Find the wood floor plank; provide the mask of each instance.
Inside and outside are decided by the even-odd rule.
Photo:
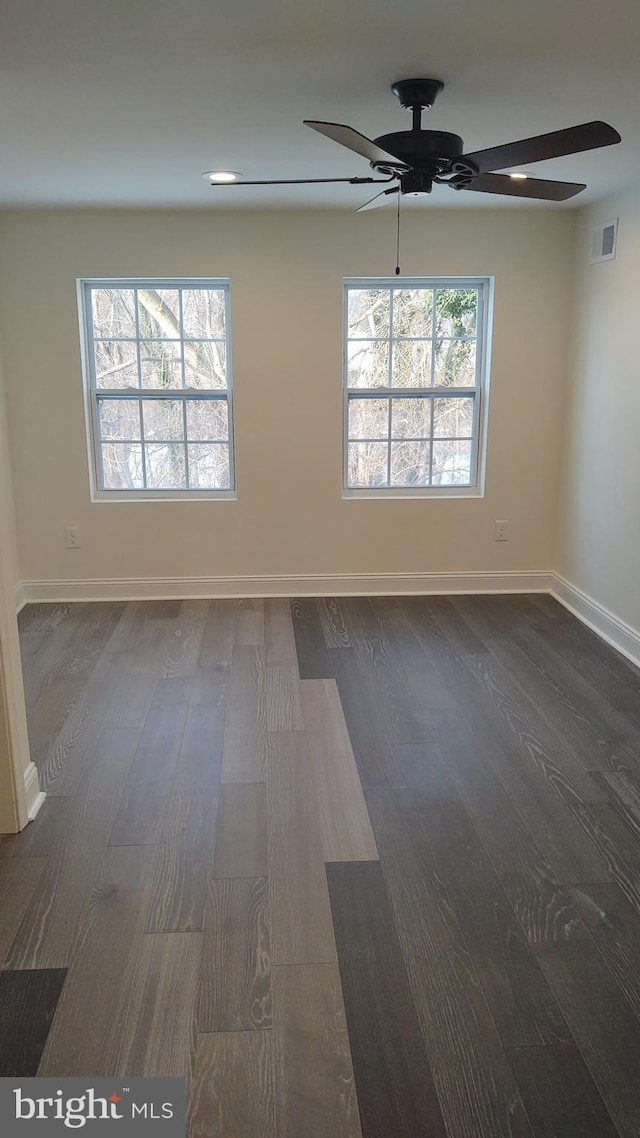
[[[67,973],[66,969],[37,969],[39,970],[0,971],[0,1077],[31,1077],[35,1076]]]
[[[335,598],[323,598],[317,598],[317,611],[323,631],[326,646],[330,648],[348,648],[352,646],[351,638],[338,602]]]
[[[611,730],[606,718],[599,715],[599,705],[603,704],[591,690],[589,703],[576,708],[574,700],[567,697],[562,689],[550,682],[519,646],[510,639],[505,638],[491,642],[491,652],[511,674],[514,680],[535,705],[537,710],[551,722],[577,767],[589,773],[600,770],[616,769],[616,755],[621,748],[627,751],[634,732],[628,727],[623,732]],[[617,714],[612,711],[610,719]]]
[[[131,726],[144,727],[150,708],[154,702],[160,677],[163,671],[163,651],[168,637],[167,630],[163,627],[157,627],[149,644],[144,644],[130,654],[124,654],[118,687],[111,701],[107,723],[114,726]]]
[[[459,798],[446,763],[435,744],[398,748],[401,757],[409,751],[411,768],[407,775],[413,807],[416,841],[420,846],[420,863],[425,874],[436,876],[443,882],[464,938],[503,1045],[508,1046],[531,1046],[572,1041],[570,1032],[535,958],[486,852]]]
[[[123,613],[127,602],[105,602],[100,604],[88,603],[84,605],[74,605],[74,613],[80,619],[77,634],[72,638],[61,675],[67,677],[89,676],[98,661]]]
[[[210,884],[197,1010],[197,1031],[204,1032],[257,1030],[271,1027],[270,934],[268,916],[268,883],[266,878],[227,878],[211,880]]]
[[[222,782],[253,782],[264,781],[264,738],[265,730],[264,719],[259,713],[260,692],[264,667],[262,648],[243,645],[235,643],[227,692],[227,702],[222,770]]]
[[[504,635],[504,623],[500,620],[496,621],[493,616],[492,603],[495,598],[490,595],[463,594],[450,597],[451,603],[456,610],[481,640],[486,641]],[[502,609],[499,614],[502,616]]]
[[[275,665],[297,668],[298,664],[295,639],[289,601],[283,598],[274,598],[264,600],[265,654],[265,665]]]
[[[483,751],[518,810],[522,820],[540,847],[558,880],[573,883],[586,880],[608,880],[609,876],[601,855],[582,829],[580,821],[574,814],[582,802],[597,796],[585,773],[582,778],[557,743],[531,717],[526,701],[513,693],[509,679],[502,673],[496,678],[488,654],[469,655],[463,660],[443,637],[442,631],[423,609],[417,609],[416,628],[426,654],[432,658],[447,683],[468,726],[483,746]]]
[[[188,707],[187,703],[152,707],[142,732],[118,806],[109,838],[110,846],[156,844],[161,841],[165,830],[168,804],[184,738]]]
[[[378,697],[378,715],[386,710],[388,736],[395,742],[423,742],[428,738],[428,728],[425,722],[425,714],[433,707],[452,707],[452,699],[439,681],[435,683],[433,674],[427,678],[428,663],[403,615],[387,603],[385,598],[374,598],[370,604],[377,621],[376,629],[353,631],[354,653]],[[418,656],[419,668],[414,667]]]
[[[208,610],[208,602],[201,600],[186,600],[181,603],[177,623],[168,640],[162,671],[163,677],[181,677],[194,675],[198,665]]]
[[[267,665],[262,672],[258,696],[258,719],[263,722],[266,731],[304,731],[304,723],[300,699],[300,681],[297,666]]]
[[[72,799],[52,796],[45,799],[35,819],[26,826],[24,830],[17,834],[4,835],[0,845],[0,859],[29,857],[38,858],[48,856],[60,837],[65,824],[66,814]]]
[[[529,941],[547,943],[579,937],[586,938],[588,934],[567,887],[561,884],[493,770],[485,749],[464,725],[451,720],[447,731],[442,734],[438,745],[455,782],[458,793],[488,853],[495,870]]]
[[[618,1133],[578,1049],[574,1044],[560,1044],[553,1046],[515,1048],[507,1052],[509,1061],[535,1134],[537,1138],[586,1138],[590,1135],[599,1138],[618,1138]]]
[[[203,634],[200,646],[199,665],[217,672],[219,680],[225,679],[229,670],[238,618],[237,602],[230,599],[209,600]]]
[[[28,715],[28,731],[31,760],[35,763],[39,770],[44,766],[52,739],[58,736],[75,707],[81,702],[87,681],[81,677],[72,678],[59,678],[50,683],[36,701]]]
[[[56,846],[49,856],[8,954],[8,963],[15,968],[64,967],[68,965],[76,928],[84,910],[107,848],[107,844],[118,803],[129,772],[139,735],[137,730],[122,728],[103,733],[94,763],[67,810],[64,829]]]
[[[640,1086],[636,1077],[640,1058],[640,1024],[595,946],[586,941],[561,945],[537,946],[536,951],[554,993],[565,1015],[595,1083],[622,1138],[635,1138],[640,1128]]]
[[[33,682],[33,680],[29,675],[29,670],[32,666],[38,654],[46,643],[49,635],[45,632],[32,632],[27,628],[20,624],[20,616],[23,614],[19,614],[18,618],[20,645],[20,650],[23,678],[23,687],[29,682]]]
[[[367,791],[367,800],[418,1016],[425,1041],[447,1131],[458,1138],[478,1138],[487,1134],[497,1138],[531,1137],[530,1126],[462,934],[441,879],[425,873],[417,853],[412,804],[406,792],[377,790]]]
[[[156,845],[161,842],[165,826],[169,792],[169,785],[163,786],[162,782],[151,784],[147,783],[138,785],[134,782],[125,787],[109,837],[109,846]]]
[[[640,695],[640,669],[627,657],[618,651],[581,620],[577,619],[563,604],[554,597],[538,595],[536,597],[544,615],[542,620],[531,619],[535,627],[544,626],[546,631],[570,637],[572,649],[584,656],[592,655],[591,663],[594,667],[597,663],[620,682]]]
[[[50,603],[42,602],[28,604],[24,607],[19,615],[19,622],[21,630],[39,632],[51,632],[74,611],[76,605],[68,602],[56,602]]]
[[[272,1033],[267,1030],[198,1035],[196,1047],[194,1082],[188,1132],[191,1138],[276,1138],[273,1068]]]
[[[56,723],[50,712],[57,710],[60,716],[66,706],[71,708],[85,687],[124,608],[122,603],[97,604],[74,604],[71,614],[47,637],[42,649],[32,660],[31,665],[25,670],[24,683],[33,760],[39,765],[46,750],[45,741],[60,730],[61,722]]]
[[[44,639],[38,653],[32,658],[30,666],[24,676],[24,692],[28,714],[31,716],[52,683],[59,679],[67,658],[69,646],[82,626],[79,615],[69,615]]]
[[[117,695],[122,673],[121,657],[112,656],[101,659],[84,689],[81,699],[74,705],[57,735],[53,735],[49,746],[39,766],[39,779],[41,788],[50,796],[54,795],[69,796],[75,793],[87,770],[90,756],[97,745],[102,732],[108,724],[108,715],[111,702]]]
[[[185,785],[216,791],[220,781],[226,710],[226,699],[224,689],[218,688],[210,694],[210,700],[207,704],[189,703],[179,753],[174,774],[175,779]]]
[[[531,766],[542,774],[547,782],[568,805],[575,800],[585,803],[603,801],[602,786],[577,763],[569,746],[565,744],[545,713],[541,713],[525,693],[526,681],[519,687],[513,661],[509,670],[491,655],[478,656],[467,659],[467,666],[479,683],[494,714],[494,721],[503,740],[506,731],[521,744],[523,757],[527,757]]]
[[[143,936],[137,952],[128,1005],[122,1031],[122,1041],[117,1063],[117,1073],[124,1076],[191,1077],[195,1047],[195,1008],[202,950],[202,934],[194,932],[148,935]]]
[[[331,649],[334,664],[332,671],[336,678],[339,693],[361,781],[363,787],[395,787],[403,785],[403,780],[395,759],[393,738],[390,714],[384,712],[380,692],[353,649],[335,650]]]
[[[112,634],[105,646],[105,651],[118,653],[125,652],[130,653],[136,649],[154,627],[158,618],[166,617],[171,611],[169,607],[172,602],[150,600],[148,601],[133,601],[127,602],[114,629]],[[173,609],[175,613],[175,604]]]
[[[301,682],[303,716],[306,728],[304,744],[309,750],[309,759],[324,861],[377,861],[378,853],[335,680],[306,680]]]
[[[269,757],[270,766],[267,787],[268,847],[271,922],[272,930],[272,959],[274,964],[297,964],[336,961],[336,949],[310,765],[310,756],[305,744],[303,732],[272,733],[273,747]]]
[[[233,877],[267,877],[267,851],[266,785],[262,783],[228,783],[221,786],[216,831],[216,840],[213,867],[213,876],[218,878]]]
[[[326,867],[361,1123],[364,1138],[412,1138],[419,1134],[445,1138],[446,1132],[390,906],[379,862],[329,863]]]
[[[380,620],[375,607],[378,599],[364,596],[338,597],[336,602],[344,623],[350,634],[359,633],[375,636],[380,632]]]
[[[606,803],[584,807],[582,817],[583,825],[600,851],[609,871],[611,879],[616,882],[631,904],[640,912],[640,842],[613,805]]]
[[[387,637],[395,652],[402,657],[406,670],[410,672],[417,714],[418,710],[424,715],[427,711],[457,708],[457,702],[448,684],[443,678],[434,660],[425,650],[424,637],[424,626],[428,631],[430,639],[438,645],[438,637],[449,646],[450,643],[431,614],[424,606],[425,598],[417,597],[399,598],[374,598],[372,604]],[[428,737],[424,735],[421,739],[396,741],[427,741]]]
[[[160,668],[151,703],[151,707],[165,707],[190,703],[193,686],[195,682],[195,676],[161,676],[162,669]]]
[[[12,857],[0,860],[0,965],[4,964],[5,959],[46,864],[46,857]]]
[[[334,661],[327,650],[327,644],[317,608],[317,602],[312,599],[291,600],[291,609],[298,667],[302,679],[330,678],[335,675]]]
[[[636,908],[631,905],[617,885],[586,884],[571,890],[574,901],[601,954],[617,981],[628,1002],[640,1019],[640,916]]]
[[[274,1021],[275,1099],[278,1138],[328,1138],[362,1138],[348,1036],[337,965],[326,963],[273,969]]]
[[[166,782],[174,777],[182,743],[188,707],[186,703],[173,706],[152,708],[149,712],[136,749],[130,773],[129,786]]]
[[[224,700],[226,707],[226,695],[230,666],[230,661],[223,667],[218,665],[206,666],[198,665],[194,676],[188,680],[189,688],[189,702],[191,706],[217,704],[220,699]]]
[[[437,622],[456,651],[463,655],[487,653],[489,649],[484,641],[474,630],[454,604],[453,599],[445,596],[430,596],[421,599],[421,603]]]
[[[69,972],[69,983],[65,985],[39,1068],[39,1075],[75,1076],[90,1073],[96,1078],[116,1074],[117,1058],[122,1039],[132,973],[141,941],[146,894],[156,852],[147,847],[122,847],[109,849],[79,928]]]
[[[50,795],[68,796],[75,793],[86,772],[102,731],[114,728],[143,727],[152,698],[161,663],[152,649],[146,647],[130,655],[104,652],[93,670],[84,692],[58,736],[53,739],[40,773],[40,785]]]
[[[612,792],[612,803],[639,840],[640,838],[640,777],[631,771],[602,772],[602,780]]]
[[[213,864],[217,802],[217,788],[195,786],[176,781],[172,785],[167,808],[167,815],[162,843],[159,848],[155,875],[151,891],[145,929],[149,933],[170,933],[199,931],[203,928],[207,896],[207,880]]]
[[[238,612],[235,639],[236,644],[243,646],[254,646],[264,649],[265,633],[264,602],[260,599],[238,600],[237,605]]]
[[[536,627],[540,634],[549,644],[572,668],[610,703],[636,730],[640,729],[640,674],[630,662],[611,648],[593,632],[574,618],[569,618],[565,611],[556,621],[543,620]]]
[[[526,689],[539,706],[551,709],[569,739],[573,741],[577,758],[587,770],[617,769],[616,754],[618,749],[637,742],[637,734],[625,718],[608,703],[592,685],[587,682],[547,644],[545,640],[522,618],[514,617],[511,610],[507,610],[499,640],[492,641],[492,651],[496,651],[507,660],[515,659],[519,675],[526,683]],[[632,769],[638,769],[637,758]]]

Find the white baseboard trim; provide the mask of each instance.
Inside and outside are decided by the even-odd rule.
[[[33,820],[36,816],[46,798],[46,794],[40,790],[38,772],[35,764],[31,761],[24,775],[24,782],[27,812],[29,820]]]
[[[549,592],[551,587],[552,573],[515,571],[511,572],[412,573],[280,576],[258,576],[128,579],[28,580],[21,583],[22,603],[167,599],[202,599],[264,597],[435,594]]]
[[[557,574],[553,574],[551,593],[559,602],[603,639],[640,668],[640,633],[635,629],[576,586]]]

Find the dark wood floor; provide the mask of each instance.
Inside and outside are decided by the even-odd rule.
[[[183,1075],[188,1079],[190,1136],[207,1138],[638,1138],[640,1116],[640,673],[547,596],[168,602],[28,606],[20,619],[31,744],[47,799],[35,823],[0,844],[0,1019],[5,1035],[0,1074]]]

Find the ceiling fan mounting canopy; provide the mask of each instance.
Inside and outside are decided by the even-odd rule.
[[[346,124],[304,119],[306,125],[353,152],[367,159],[374,173],[383,177],[283,179],[256,182],[236,181],[233,185],[295,184],[329,182],[348,182],[352,184],[390,182],[398,184],[381,192],[357,211],[375,208],[392,200],[393,196],[408,194],[421,195],[430,193],[434,182],[456,189],[551,201],[564,201],[586,189],[585,184],[555,181],[524,176],[518,180],[496,172],[615,144],[621,141],[619,133],[605,122],[594,121],[474,152],[465,152],[462,138],[454,133],[422,129],[422,112],[431,107],[444,87],[443,81],[431,78],[397,80],[391,88],[403,107],[412,111],[411,130],[388,133],[371,139]]]
[[[440,92],[444,89],[444,83],[436,79],[423,78],[419,79],[400,80],[392,84],[391,90],[398,98],[403,107],[409,109],[416,107],[431,108]]]

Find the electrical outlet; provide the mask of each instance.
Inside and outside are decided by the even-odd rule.
[[[70,549],[76,549],[81,546],[80,533],[80,527],[66,527],[65,532],[66,547]]]
[[[495,541],[509,541],[509,522],[505,520],[495,522]]]

